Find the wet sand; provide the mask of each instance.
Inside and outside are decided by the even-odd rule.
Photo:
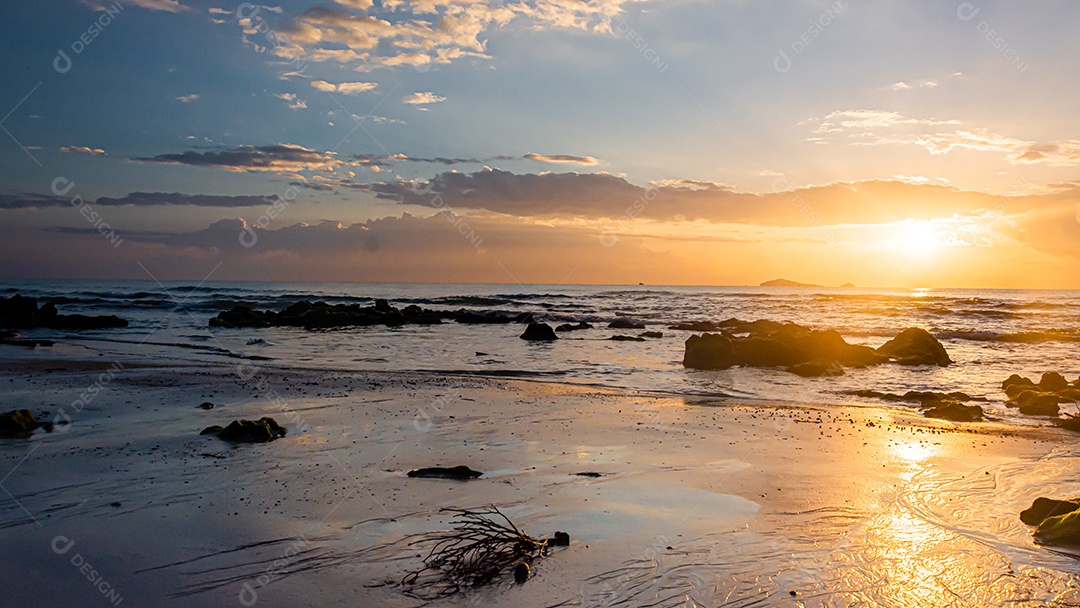
[[[48,361],[7,365],[0,374],[0,409],[27,408],[70,423],[25,439],[0,439],[0,523],[3,605],[332,606],[411,606],[420,604],[395,583],[420,564],[417,549],[401,542],[409,534],[447,527],[446,507],[498,506],[534,537],[566,530],[574,541],[534,564],[533,578],[520,587],[511,580],[443,602],[449,605],[578,606],[848,606],[1079,605],[1076,559],[1036,545],[1017,515],[1038,495],[1080,495],[1080,464],[1074,437],[1050,428],[1017,428],[992,422],[959,425],[920,418],[907,408],[840,408],[639,394],[520,381],[426,375],[283,370],[265,366],[159,368]],[[271,415],[291,432],[274,443],[236,446],[198,433],[206,426]],[[486,473],[470,482],[407,478],[408,469],[461,464]]]

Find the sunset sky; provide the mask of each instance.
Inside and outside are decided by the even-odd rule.
[[[318,0],[267,5],[199,0],[38,0],[3,3],[0,9],[2,88],[0,95],[0,277],[541,283],[755,284],[778,277],[828,285],[1080,288],[1080,2],[842,2],[562,0]]]

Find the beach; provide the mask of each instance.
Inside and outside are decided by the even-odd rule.
[[[537,537],[565,530],[573,542],[534,562],[532,577],[521,586],[508,579],[440,601],[446,605],[622,606],[1063,605],[1080,603],[1073,556],[1037,545],[1016,515],[1038,495],[1080,495],[1074,440],[1063,430],[995,422],[963,424],[924,419],[906,407],[845,407],[667,394],[459,375],[317,370],[253,362],[162,365],[45,359],[4,365],[0,409],[27,408],[52,420],[63,410],[71,421],[30,437],[0,441],[3,466],[0,534],[3,538],[5,605],[332,606],[423,606],[399,581],[421,565],[421,549],[404,541],[416,534],[448,527],[446,508],[498,507],[522,529]],[[271,415],[290,432],[271,443],[236,445],[199,433],[206,426]],[[466,465],[485,474],[471,481],[408,478],[404,473],[420,467]]]

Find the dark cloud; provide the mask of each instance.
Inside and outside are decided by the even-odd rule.
[[[481,210],[522,217],[539,218],[547,217],[605,219],[621,223],[639,219],[666,221],[696,221],[773,226],[803,227],[855,223],[882,223],[907,219],[929,219],[995,208],[1005,199],[984,193],[962,192],[946,186],[880,180],[790,189],[781,184],[778,192],[762,194],[739,192],[721,184],[690,180],[661,180],[646,187],[629,183],[624,178],[605,173],[564,173],[518,174],[502,170],[486,168],[474,173],[444,172],[425,182],[400,180],[360,186],[381,198],[424,207]],[[1015,209],[1039,203],[1038,200],[1008,199]]]
[[[171,193],[161,193],[135,192],[119,198],[102,197],[88,203],[98,206],[162,206],[169,205],[226,208],[238,208],[270,206],[278,200],[278,196],[244,195],[237,196]],[[30,193],[0,194],[0,209],[29,209],[51,207],[64,207],[72,205],[72,197]]]
[[[252,171],[291,172],[310,170],[330,170],[345,163],[337,158],[336,153],[316,151],[292,144],[276,144],[264,146],[239,146],[235,148],[201,152],[197,151],[133,158],[132,160],[140,162],[172,164],[217,168],[235,172]]]

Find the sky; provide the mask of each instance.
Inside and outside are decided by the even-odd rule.
[[[778,277],[815,284],[898,287],[1080,288],[1080,37],[1080,2],[678,0],[309,0],[265,5],[204,0],[20,0],[0,4],[0,74],[0,278],[448,282],[478,283],[754,285]]]

